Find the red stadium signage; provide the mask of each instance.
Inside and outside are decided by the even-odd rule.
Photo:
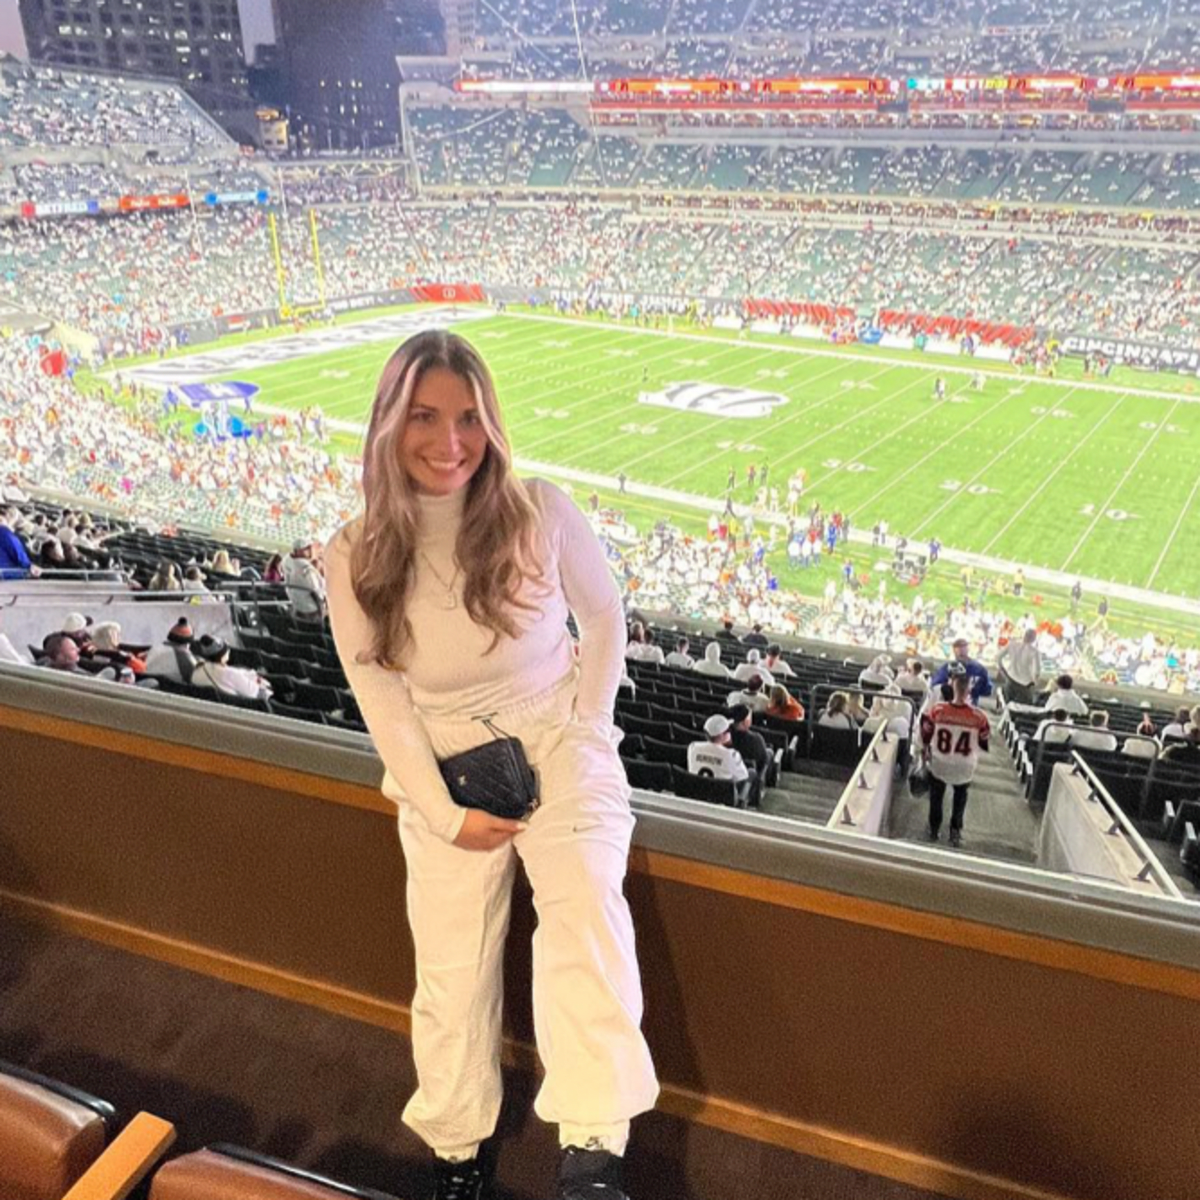
[[[882,329],[949,339],[960,339],[968,335],[986,344],[999,343],[1014,348],[1030,341],[1036,336],[1034,327],[981,321],[974,319],[895,310],[885,310],[880,313],[878,324]]]
[[[185,194],[160,194],[144,196],[125,195],[119,198],[118,205],[119,209],[124,212],[169,209],[178,209],[187,207],[189,203],[189,197]]]
[[[428,284],[415,286],[411,289],[414,297],[419,301],[435,303],[479,303],[484,301],[485,297],[482,285],[477,283],[470,284],[460,283],[458,284]]]

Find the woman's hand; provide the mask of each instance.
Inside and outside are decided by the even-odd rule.
[[[495,817],[479,809],[468,809],[462,826],[453,843],[458,848],[476,851],[490,851],[504,844],[525,828],[525,822]]]

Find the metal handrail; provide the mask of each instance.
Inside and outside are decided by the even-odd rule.
[[[1174,898],[1183,899],[1182,893],[1145,842],[1139,831],[1129,820],[1100,780],[1077,751],[1071,753],[1072,775],[1082,776],[1089,787],[1088,801],[1100,803],[1112,818],[1113,822],[1106,832],[1111,836],[1123,835],[1142,860],[1143,866],[1134,878],[1139,882],[1146,882],[1151,876],[1166,894]]]
[[[855,793],[859,791],[869,789],[872,785],[866,781],[866,771],[869,766],[881,764],[878,751],[879,746],[888,742],[887,724],[885,720],[877,729],[868,744],[859,763],[847,784],[827,824],[828,828],[847,826],[855,828],[855,823],[849,812],[849,804]]]

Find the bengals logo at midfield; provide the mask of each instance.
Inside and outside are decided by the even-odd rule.
[[[787,403],[789,398],[779,393],[701,382],[671,382],[663,391],[638,393],[639,402],[683,411],[692,411],[716,417],[735,418],[758,418],[769,416],[776,408]]]

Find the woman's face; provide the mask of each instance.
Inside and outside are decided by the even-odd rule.
[[[401,464],[419,492],[434,495],[450,495],[467,485],[481,464],[488,448],[488,439],[479,414],[473,390],[467,381],[449,369],[436,367],[424,373],[411,399],[400,444]]]

